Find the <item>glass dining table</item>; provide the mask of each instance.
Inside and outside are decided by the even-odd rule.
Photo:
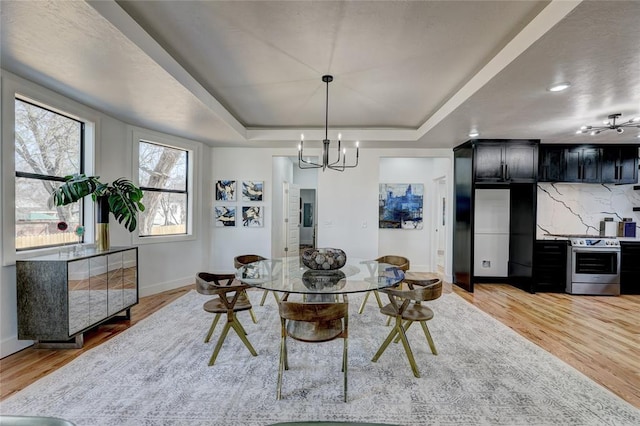
[[[404,272],[393,265],[371,260],[348,258],[346,263],[342,268],[333,270],[316,270],[310,269],[303,264],[298,257],[284,257],[286,258],[265,259],[242,266],[236,270],[236,278],[243,283],[250,286],[272,291],[287,293],[297,293],[307,295],[332,295],[372,291],[395,286],[404,279]]]

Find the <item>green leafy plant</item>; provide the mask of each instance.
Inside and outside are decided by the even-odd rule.
[[[75,175],[65,176],[65,182],[51,194],[49,204],[58,206],[66,205],[77,201],[90,194],[94,202],[100,197],[107,197],[110,212],[112,212],[117,221],[122,224],[131,232],[135,230],[137,226],[137,213],[145,210],[144,206],[141,202],[143,195],[142,190],[133,184],[130,180],[123,178],[119,178],[115,180],[110,184],[106,184],[99,181],[99,176],[87,176],[84,174],[73,174]]]

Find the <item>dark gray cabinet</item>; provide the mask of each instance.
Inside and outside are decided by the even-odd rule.
[[[633,184],[638,182],[638,148],[635,146],[626,146],[622,147],[612,147],[603,149],[601,160],[601,174],[603,183]]]
[[[533,183],[537,181],[538,163],[538,141],[528,140],[513,140],[503,141],[481,140],[474,143],[475,153],[474,165],[475,169],[474,177],[476,182],[487,183]]]
[[[621,282],[620,294],[640,294],[640,242],[623,242],[621,244],[621,274],[620,278]]]
[[[568,245],[568,241],[539,240],[535,242],[533,257],[533,290],[536,292],[555,292],[564,293],[566,286],[566,276]]]
[[[635,184],[638,179],[638,145],[540,145],[538,172],[538,181],[545,182],[605,183],[614,184]]]
[[[538,180],[545,182],[558,182],[562,181],[564,174],[564,153],[565,149],[563,146],[549,145],[540,145],[539,150],[539,156],[540,160],[539,163]]]
[[[476,276],[474,271],[475,245],[474,225],[475,215],[475,199],[476,189],[508,189],[510,194],[509,217],[510,215],[509,237],[508,282],[528,291],[532,290],[532,256],[535,232],[536,199],[537,195],[536,184],[538,168],[538,152],[539,140],[471,140],[454,148],[454,195],[455,201],[453,239],[453,280],[456,285],[472,293],[475,282],[490,280],[495,283],[497,277]],[[504,281],[506,277],[498,277]]]
[[[16,262],[18,311],[18,340],[33,340],[42,347],[71,345],[77,347],[82,347],[82,333],[87,330],[124,311],[128,317],[132,306],[138,303],[138,275],[137,271],[138,259],[136,247],[114,247],[107,251],[97,252],[92,249],[84,254],[62,253],[36,257]]]
[[[565,170],[563,182],[597,183],[600,182],[599,164],[600,154],[600,149],[593,147],[584,147],[580,146],[573,148],[569,148],[565,150]]]

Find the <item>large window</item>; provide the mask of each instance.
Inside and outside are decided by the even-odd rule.
[[[22,99],[15,99],[15,245],[17,250],[22,250],[75,243],[79,241],[74,231],[79,225],[83,225],[82,202],[60,207],[49,207],[48,202],[50,193],[64,181],[64,176],[84,172],[83,158],[85,126],[83,122]]]
[[[145,211],[139,216],[139,235],[143,237],[154,236],[187,234],[188,230],[189,206],[188,192],[189,160],[188,151],[183,149],[147,141],[140,140],[138,153],[139,175],[139,184],[144,194],[142,202],[145,206]]]

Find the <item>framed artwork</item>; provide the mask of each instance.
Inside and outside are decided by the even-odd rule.
[[[245,227],[263,227],[263,206],[242,206],[242,225]]]
[[[381,183],[379,186],[379,228],[402,229],[416,229],[418,230],[423,228],[423,200],[424,184]]]
[[[242,201],[263,201],[263,193],[264,181],[242,181]]]
[[[236,227],[236,206],[214,206],[215,226],[217,227]]]
[[[215,201],[235,201],[236,185],[236,180],[217,180],[215,188]]]
[[[303,227],[312,227],[313,225],[313,208],[311,203],[304,203],[303,208]]]

